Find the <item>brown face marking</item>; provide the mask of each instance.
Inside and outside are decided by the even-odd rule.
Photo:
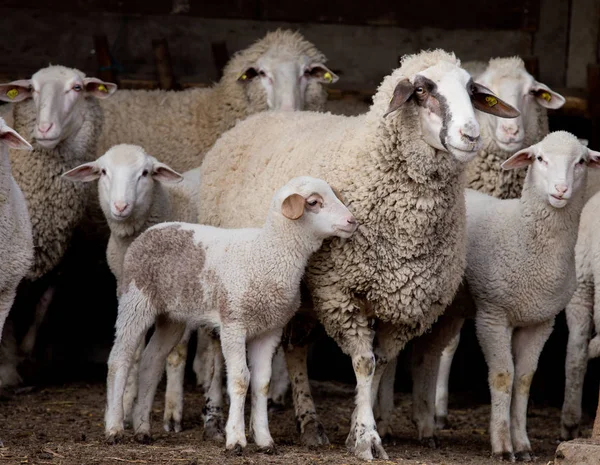
[[[447,148],[445,142],[448,132],[448,128],[452,115],[449,109],[446,98],[438,92],[436,83],[429,79],[420,75],[416,75],[414,82],[415,91],[413,97],[417,105],[427,109],[438,116],[442,121],[442,127],[439,136],[441,144]],[[420,88],[424,91],[422,93],[418,92]]]

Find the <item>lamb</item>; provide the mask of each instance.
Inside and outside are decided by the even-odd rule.
[[[493,455],[504,459],[529,461],[533,458],[526,430],[526,412],[530,385],[536,370],[540,353],[552,330],[555,317],[568,303],[575,290],[575,250],[580,215],[585,202],[587,167],[600,168],[600,154],[582,146],[574,135],[559,130],[548,135],[541,142],[517,152],[502,165],[505,170],[529,166],[520,199],[502,200],[471,190],[466,190],[468,240],[465,279],[476,308],[475,318],[477,335],[488,366],[492,408],[490,429]],[[448,326],[449,318],[431,332],[446,341],[442,344],[429,344],[425,359],[433,360],[430,378],[419,387],[428,391],[424,398],[435,399],[435,376],[442,348],[460,330],[460,325]]]
[[[598,215],[598,209],[600,205],[600,193],[596,193],[586,204],[581,215],[578,239],[575,249],[575,257],[577,273],[577,288],[570,302],[566,308],[566,314],[569,333],[566,362],[566,374],[565,397],[562,409],[561,424],[561,438],[567,440],[579,436],[579,426],[581,419],[581,409],[583,386],[588,360],[600,356],[600,293],[596,291],[600,285],[600,245],[597,237],[597,233],[600,227],[600,219]],[[596,337],[591,338],[593,331]]]
[[[106,116],[106,123],[98,145],[98,154],[105,153],[111,146],[121,143],[131,143],[152,149],[154,156],[178,171],[190,170],[200,165],[204,155],[221,134],[249,115],[270,109],[277,110],[323,110],[326,100],[325,84],[336,82],[339,78],[325,65],[326,57],[297,32],[278,30],[270,33],[246,49],[234,55],[225,68],[219,82],[207,89],[191,89],[180,92],[156,90],[152,91],[138,90],[119,91],[114,99],[104,102],[102,106]]]
[[[226,448],[239,454],[246,445],[244,418],[244,404],[249,380],[252,384],[252,405],[251,430],[257,445],[264,449],[273,449],[274,444],[269,431],[267,415],[267,397],[273,355],[281,337],[282,329],[300,305],[300,282],[309,257],[319,249],[324,239],[330,237],[349,238],[357,228],[357,222],[326,182],[311,177],[296,177],[274,193],[263,229],[246,229],[228,230],[186,223],[166,223],[150,228],[131,245],[125,257],[114,346],[110,353],[107,385],[106,434],[109,441],[116,441],[123,432],[123,415],[122,400],[127,374],[134,352],[146,330],[156,321],[156,329],[142,357],[138,397],[134,412],[134,427],[138,440],[150,436],[149,417],[161,367],[168,353],[179,340],[186,326],[202,326],[218,329],[227,370],[230,407],[226,428]],[[251,369],[249,373],[246,361],[246,347]]]
[[[11,150],[10,154],[13,176],[23,192],[31,220],[35,254],[33,264],[25,279],[30,282],[37,281],[46,276],[57,267],[64,255],[75,227],[83,216],[87,201],[86,189],[82,186],[76,186],[60,178],[61,174],[76,164],[95,159],[97,141],[103,125],[103,115],[97,100],[109,97],[115,92],[117,85],[86,76],[79,70],[58,66],[49,66],[38,71],[31,78],[0,85],[0,100],[18,103],[12,107],[12,117],[15,129],[27,139],[33,141],[33,153],[26,157]],[[49,305],[53,292],[51,285],[46,290],[36,309],[36,320],[39,325]],[[25,352],[32,349],[37,327],[35,323],[23,341]]]
[[[404,57],[399,68],[383,80],[368,114],[352,117],[307,112],[285,115],[272,112],[253,115],[222,136],[208,153],[201,167],[199,222],[223,227],[250,227],[264,214],[267,195],[282,179],[301,174],[322,177],[340,190],[362,226],[352,241],[328,241],[311,260],[306,279],[315,310],[326,331],[352,359],[357,381],[356,407],[347,444],[356,455],[364,459],[387,456],[376,431],[372,408],[372,396],[388,361],[393,358],[407,341],[427,330],[451,301],[459,284],[465,262],[464,201],[461,184],[466,163],[474,157],[480,147],[479,127],[472,107],[504,117],[516,117],[518,112],[472,80],[454,55],[438,50]],[[287,354],[298,425],[305,443],[323,444],[328,443],[315,412],[306,375],[306,347]],[[378,320],[376,334],[371,322]],[[374,334],[378,339],[377,347],[373,343]]]
[[[144,148],[133,145],[123,144],[113,147],[95,161],[83,164],[63,174],[64,178],[74,181],[88,182],[98,180],[98,190],[99,202],[111,232],[107,248],[107,262],[117,281],[121,281],[124,257],[129,246],[143,231],[156,224],[169,221],[197,222],[197,170],[192,170],[181,175],[145,152]],[[187,345],[191,333],[188,331],[178,346],[167,359],[167,377],[168,381],[164,422],[166,430],[181,431],[181,423],[183,404],[183,377],[187,352]],[[130,372],[124,407],[127,417],[130,417],[137,388],[137,362]],[[143,349],[142,342],[139,353]]]

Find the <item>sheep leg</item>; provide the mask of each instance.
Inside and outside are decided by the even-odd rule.
[[[165,408],[163,420],[163,426],[165,431],[182,432],[183,399],[184,379],[187,356],[188,345],[192,330],[189,326],[185,331],[183,337],[167,357],[166,372],[167,382],[165,396]]]
[[[397,363],[397,357],[393,357],[388,363],[383,373],[380,383],[379,389],[374,408],[378,432],[384,443],[392,438],[393,432],[391,425],[391,418],[394,408],[394,386]]]
[[[491,397],[491,412],[490,429],[492,452],[495,457],[514,462],[514,457],[510,429],[510,415],[511,397],[514,375],[514,365],[511,351],[512,335],[513,330],[505,320],[493,317],[494,310],[488,313],[479,308],[476,318],[476,333],[486,361],[488,366],[488,379]],[[503,315],[504,311],[498,310],[499,314]]]
[[[285,348],[285,353],[288,371],[291,382],[296,423],[297,429],[301,436],[301,443],[306,446],[314,446],[329,445],[329,440],[326,435],[323,427],[317,416],[315,405],[312,397],[308,378],[307,365],[308,345],[295,345],[287,344]]]
[[[448,390],[450,373],[452,362],[460,341],[460,331],[450,342],[448,346],[443,350],[439,365],[438,375],[436,385],[435,410],[435,420],[437,429],[444,429],[448,428]]]
[[[139,365],[141,357],[145,347],[145,337],[143,337],[140,342],[134,354],[132,362],[129,371],[123,400],[123,404],[125,419],[125,426],[128,427],[132,425],[133,407],[136,399],[138,388]]]
[[[4,291],[0,292],[0,341],[2,340],[2,336],[5,322],[12,307],[16,294],[16,286],[10,286],[12,287],[7,287]]]
[[[414,343],[412,357],[413,389],[413,420],[418,432],[418,436],[422,443],[430,447],[437,447],[438,443],[435,426],[435,410],[436,386],[442,352],[460,331],[465,318],[453,315],[450,308],[432,327],[430,331],[416,339]]]
[[[581,418],[583,387],[588,361],[588,345],[592,331],[592,320],[594,289],[590,282],[579,282],[576,290],[566,309],[566,316],[569,332],[565,368],[565,394],[561,417],[561,439],[569,440],[579,436],[579,427]]]
[[[197,332],[197,344],[196,351],[193,363],[193,370],[196,376],[196,385],[202,388],[203,392],[206,392],[209,388],[211,382],[212,364],[208,356],[208,353],[210,341],[210,337],[204,329],[200,328]]]
[[[513,351],[515,359],[515,375],[513,387],[513,394],[511,408],[511,435],[516,458],[521,461],[529,461],[534,460],[526,429],[527,407],[530,386],[537,367],[540,354],[553,329],[554,319],[536,325],[516,329],[513,335]]]
[[[285,398],[290,384],[290,380],[286,364],[285,355],[281,346],[280,346],[275,353],[273,360],[272,374],[269,395],[270,408],[279,409],[283,409],[285,405]]]
[[[274,452],[275,446],[269,430],[268,419],[268,396],[272,371],[273,357],[281,339],[282,330],[278,329],[249,342],[248,347],[248,357],[250,365],[250,376],[252,391],[252,403],[250,425],[250,432],[257,446],[264,451],[270,453]]]
[[[150,415],[157,386],[162,377],[167,357],[181,339],[186,328],[185,324],[169,320],[163,316],[159,316],[156,321],[155,330],[146,348],[143,353],[140,365],[137,401],[134,407],[133,422],[136,441],[147,444],[150,440]]]
[[[207,341],[206,350],[202,358],[206,361],[209,366],[204,368],[210,383],[205,391],[205,404],[202,411],[204,424],[203,439],[221,442],[225,440],[223,410],[223,371],[224,361],[219,338],[209,334]]]
[[[42,295],[35,308],[34,319],[20,345],[20,350],[23,354],[28,356],[31,355],[34,349],[39,329],[44,321],[45,317],[53,298],[55,290],[55,286],[49,286]]]

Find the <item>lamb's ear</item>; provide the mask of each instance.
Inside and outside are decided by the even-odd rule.
[[[309,73],[311,77],[323,83],[329,84],[337,82],[340,78],[322,63],[314,63],[309,66]]]
[[[31,97],[32,93],[31,88],[31,80],[18,80],[8,83],[0,84],[0,101],[9,102],[19,102]]]
[[[566,101],[564,97],[560,94],[551,90],[549,87],[542,83],[535,81],[531,88],[530,92],[535,98],[537,103],[543,107],[550,109],[557,109],[562,107]]]
[[[89,182],[98,179],[101,175],[101,169],[97,162],[95,161],[80,165],[77,167],[62,174],[62,178],[63,177],[72,181]]]
[[[332,185],[330,185],[331,188],[335,195],[342,203],[342,204],[346,205],[346,200],[339,190],[335,187]]]
[[[106,82],[96,78],[91,77],[89,78],[84,78],[84,84],[86,92],[98,98],[102,99],[107,98],[114,94],[117,89],[117,85],[113,83]]]
[[[27,150],[31,151],[33,149],[31,145],[19,134],[13,129],[5,125],[0,127],[0,142],[14,149]]]
[[[589,158],[588,165],[589,167],[593,168],[600,169],[600,152],[591,150],[592,149],[588,149]]]
[[[177,183],[183,181],[183,176],[179,173],[174,170],[167,165],[156,161],[153,165],[152,174],[152,178],[160,182],[169,183]]]
[[[391,98],[387,112],[383,116],[385,117],[399,109],[412,95],[414,91],[414,85],[407,79],[402,79],[396,86],[394,90],[392,98]]]
[[[535,157],[535,153],[534,146],[530,146],[517,152],[504,162],[502,163],[501,167],[505,170],[510,170],[525,167],[533,163]]]
[[[283,215],[287,218],[293,220],[297,220],[304,214],[305,200],[302,195],[294,193],[285,198],[282,204],[281,211]]]
[[[516,109],[496,96],[491,90],[480,84],[476,83],[471,83],[471,100],[473,105],[477,110],[503,118],[517,118],[521,113]]]

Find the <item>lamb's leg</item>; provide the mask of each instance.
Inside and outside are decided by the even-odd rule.
[[[123,400],[123,404],[125,419],[125,426],[129,428],[132,424],[133,407],[136,399],[138,389],[138,381],[140,360],[145,347],[145,337],[143,337],[140,342],[134,354],[132,362],[129,371]]]
[[[136,441],[147,444],[150,440],[150,416],[157,386],[162,377],[167,356],[181,339],[185,329],[185,324],[171,321],[162,316],[156,319],[155,330],[142,356],[140,365],[137,401],[134,407],[133,416],[133,423]]]
[[[280,346],[276,351],[273,360],[272,374],[269,394],[270,408],[279,409],[283,409],[285,406],[285,398],[289,387],[290,381],[289,374],[286,365],[285,355],[282,347]]]
[[[449,308],[433,326],[429,332],[414,340],[412,359],[413,387],[413,421],[417,429],[419,439],[426,445],[430,447],[436,447],[438,443],[435,426],[435,410],[436,386],[442,352],[459,332],[464,322],[464,318],[457,316]]]
[[[476,331],[478,339],[488,366],[488,379],[491,396],[491,414],[490,429],[492,452],[495,457],[514,462],[514,457],[510,429],[510,415],[511,397],[514,375],[514,367],[511,350],[512,334],[513,330],[506,321],[493,317],[493,309],[490,315],[480,308],[476,317]]]
[[[460,331],[451,341],[447,347],[443,351],[440,360],[438,375],[436,384],[435,413],[436,428],[440,429],[444,429],[448,427],[448,392],[449,380],[452,362],[460,340]]]
[[[203,438],[206,440],[211,440],[220,442],[225,440],[224,428],[223,405],[223,374],[224,360],[219,337],[214,335],[208,335],[205,354],[202,358],[210,365],[203,369],[208,373],[207,378],[209,382],[208,386],[205,391],[205,404],[202,411],[204,424]]]
[[[592,329],[593,298],[594,290],[592,284],[588,282],[579,282],[576,291],[566,309],[566,316],[569,332],[565,368],[565,392],[561,418],[561,439],[569,440],[579,436],[579,426],[581,418],[583,385],[588,363],[588,344],[590,340]]]
[[[42,295],[35,308],[34,319],[20,345],[20,351],[25,355],[31,355],[35,347],[38,331],[42,324],[45,318],[45,316],[52,301],[55,291],[55,286],[49,286]]]
[[[201,327],[197,332],[197,342],[196,351],[193,363],[193,370],[196,376],[196,385],[202,388],[203,392],[206,392],[209,388],[211,382],[212,362],[208,355],[210,340],[210,335]]]
[[[268,394],[272,371],[273,356],[281,339],[282,330],[275,330],[256,339],[248,342],[248,357],[250,364],[250,371],[252,391],[252,404],[250,424],[250,431],[255,441],[256,445],[264,451],[270,453],[274,452],[275,446],[269,430],[268,421]]]
[[[306,446],[315,446],[328,445],[329,441],[326,435],[323,427],[317,415],[315,405],[311,393],[308,376],[307,365],[308,345],[294,345],[288,344],[285,348],[287,366],[291,382],[294,407],[295,411],[296,427],[301,436],[301,443]]]
[[[388,363],[384,371],[381,379],[378,393],[374,408],[378,432],[384,442],[391,439],[393,435],[393,431],[391,427],[391,419],[394,408],[394,387],[397,364],[397,357],[393,357]]]
[[[16,286],[11,286],[0,292],[0,341],[2,340],[2,336],[4,328],[5,322],[12,307],[16,294]]]
[[[590,341],[588,348],[588,355],[589,359],[597,358],[600,357],[600,292],[595,292],[595,302],[593,312],[592,312],[596,335]],[[595,285],[600,284],[600,270],[596,271]]]
[[[534,460],[526,430],[527,406],[530,386],[537,367],[540,354],[553,329],[554,319],[537,325],[518,328],[513,333],[513,351],[515,359],[515,373],[511,411],[511,435],[516,458],[522,461],[529,461]]]
[[[244,405],[250,378],[250,375],[246,359],[246,345],[245,336],[224,326],[221,329],[221,342],[227,373],[227,384],[230,401],[229,413],[226,425],[226,450],[231,451],[236,454],[240,455],[247,444],[245,434]]]
[[[182,338],[168,356],[166,365],[167,383],[165,397],[165,407],[163,423],[164,428],[167,432],[171,431],[178,432],[182,431],[183,399],[184,379],[187,356],[188,345],[191,335],[192,329],[187,327]]]

